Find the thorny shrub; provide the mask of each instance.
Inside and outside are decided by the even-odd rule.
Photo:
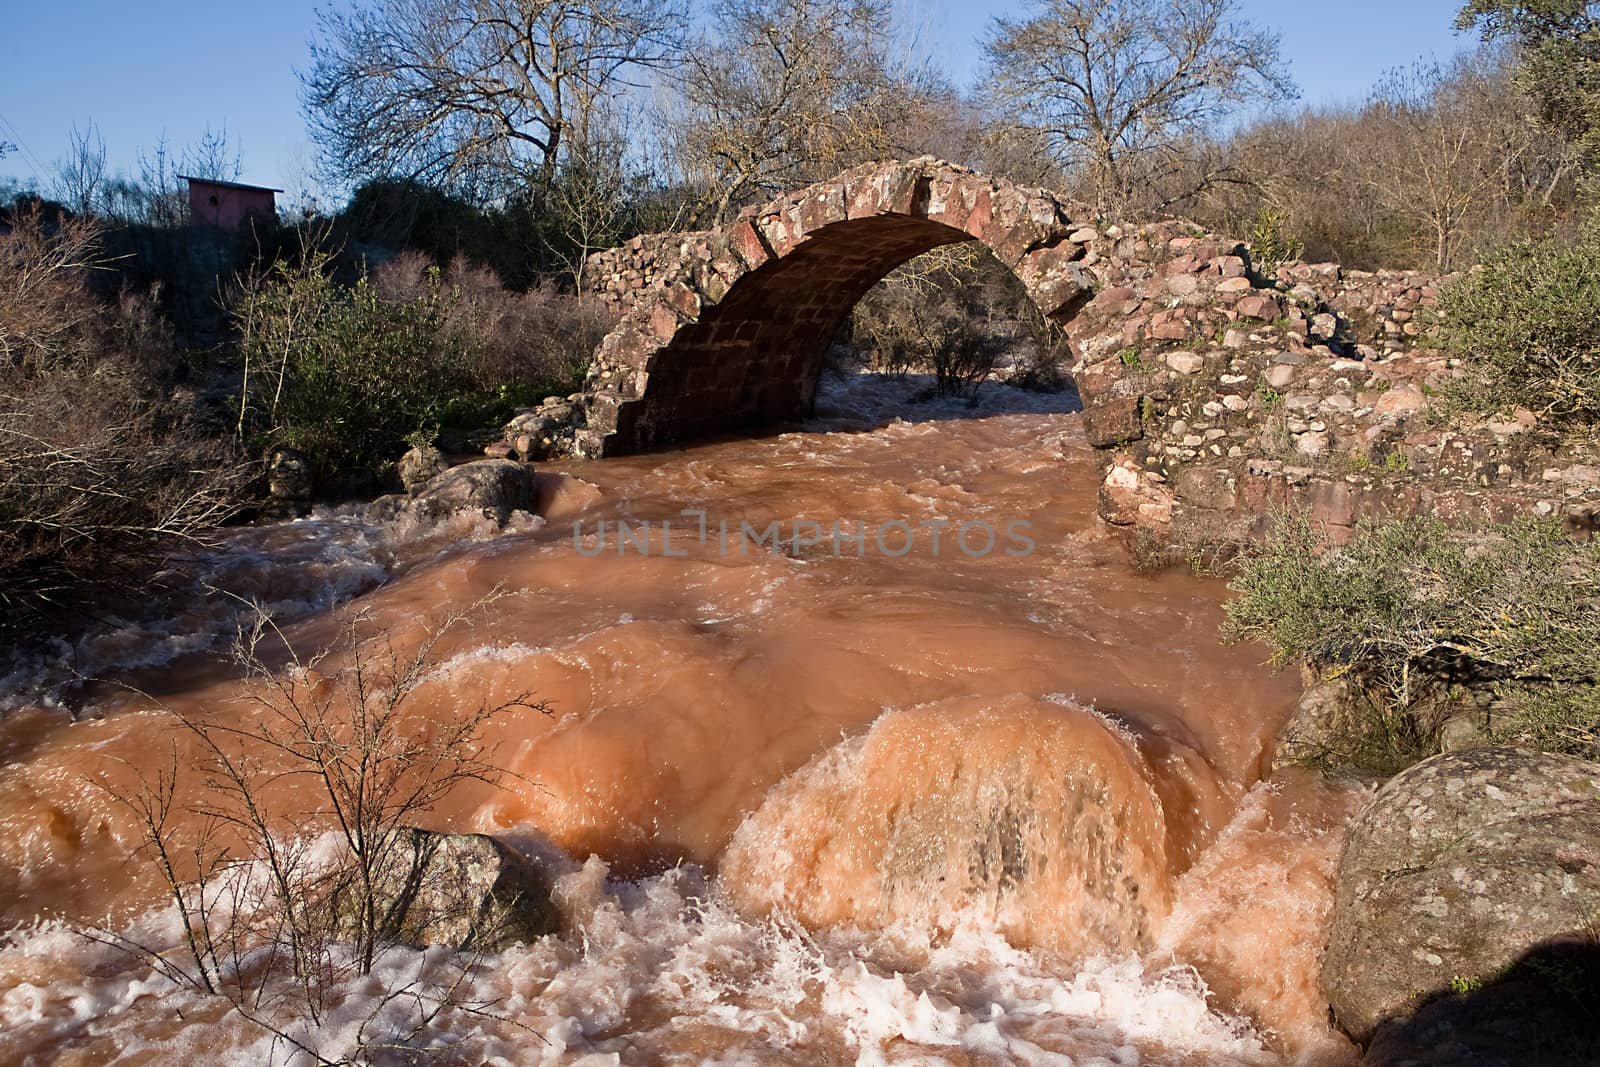
[[[319,1065],[366,1062],[387,1051],[408,1064],[466,1017],[492,1015],[492,1005],[475,1001],[466,993],[479,961],[470,950],[442,960],[410,948],[393,922],[395,871],[408,869],[411,827],[457,789],[472,782],[496,784],[508,773],[495,765],[486,732],[493,722],[517,711],[550,712],[526,693],[471,706],[442,719],[421,709],[416,693],[436,681],[445,641],[505,594],[497,589],[468,608],[434,621],[414,648],[400,648],[360,611],[346,611],[335,642],[305,657],[259,608],[234,645],[233,659],[243,678],[240,700],[221,714],[167,710],[194,756],[186,762],[175,743],[169,761],[154,771],[132,767],[133,787],[98,780],[116,804],[130,814],[179,921],[175,944],[159,945],[98,925],[80,925],[83,935],[119,950],[183,988],[220,999],[277,1043]],[[415,974],[378,994],[359,1027],[338,1026],[331,1017],[359,980],[394,962],[388,974]],[[334,1029],[343,1047],[331,1053],[322,1028]]]
[[[183,370],[168,332],[144,299],[128,294],[110,305],[93,296],[86,277],[99,264],[99,228],[93,221],[70,218],[48,224],[35,213],[14,218],[10,233],[0,234],[0,631],[29,632],[91,601],[144,592],[173,548],[199,541],[234,512],[248,474],[232,447],[202,427],[195,400],[174,385]]]

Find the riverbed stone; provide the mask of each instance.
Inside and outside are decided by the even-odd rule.
[[[440,833],[409,827],[401,828],[387,858],[376,873],[374,894],[384,938],[419,947],[438,945],[466,951],[497,952],[519,943],[530,943],[559,929],[559,914],[551,898],[551,883],[541,867],[488,835]]]
[[[532,465],[508,459],[484,459],[449,468],[418,490],[410,506],[412,514],[437,520],[455,512],[478,511],[503,524],[515,511],[534,512],[537,500],[536,482]]]
[[[442,452],[432,445],[420,445],[412,448],[402,456],[397,465],[399,478],[408,495],[415,496],[430,482],[448,469],[449,464]]]
[[[1495,747],[1440,754],[1403,772],[1381,788],[1351,826],[1338,868],[1335,905],[1320,979],[1337,1023],[1363,1044],[1390,1020],[1403,1020],[1434,997],[1494,981],[1521,958],[1561,942],[1590,935],[1600,907],[1600,764],[1524,749]]]

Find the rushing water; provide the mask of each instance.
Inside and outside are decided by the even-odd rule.
[[[978,411],[917,404],[888,419],[905,387],[862,378],[829,383],[822,417],[806,431],[570,466],[543,474],[546,516],[497,535],[466,519],[432,531],[375,526],[340,513],[238,534],[216,555],[187,567],[205,582],[274,603],[296,648],[311,653],[337,634],[331,603],[353,597],[399,649],[414,648],[441,613],[507,591],[453,638],[413,701],[439,722],[529,692],[551,708],[495,721],[496,758],[513,776],[457,791],[435,815],[438,826],[494,832],[543,854],[555,870],[563,933],[479,962],[467,985],[493,1011],[430,1039],[459,1063],[1343,1064],[1353,1054],[1328,1027],[1314,978],[1339,838],[1358,798],[1307,778],[1260,779],[1266,745],[1296,697],[1292,681],[1263,670],[1260,649],[1218,646],[1221,583],[1182,574],[1138,576],[1095,524],[1096,461],[1072,413],[998,386]],[[231,671],[203,652],[235,623],[239,601],[200,593],[178,618],[107,628],[11,675],[0,750],[0,915],[15,930],[0,952],[0,1062],[290,1062],[290,1051],[235,1015],[48,919],[97,918],[150,945],[177,937],[130,823],[91,779],[122,782],[184,744],[149,700],[103,682],[75,690],[79,722],[54,702],[71,670],[125,668],[124,680],[188,715],[249,715]],[[392,956],[302,1040],[336,1058],[390,990],[449,962],[437,951]],[[740,536],[779,521],[782,552]]]

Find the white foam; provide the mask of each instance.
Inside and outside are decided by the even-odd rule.
[[[455,1044],[460,1057],[489,1064],[589,1064],[635,1062],[815,1062],[845,1057],[856,1064],[965,1062],[969,1052],[1020,1064],[1265,1064],[1277,1062],[1247,1024],[1212,1011],[1204,984],[1187,968],[1152,969],[1136,958],[1095,960],[1065,971],[976,927],[935,945],[915,929],[873,934],[850,928],[810,933],[781,917],[755,920],[739,916],[701,872],[687,867],[636,883],[610,880],[604,865],[594,858],[581,867],[565,863],[556,891],[568,932],[482,960],[462,990],[467,1000],[489,1005],[489,1016],[447,1011],[418,1041],[429,1048]],[[20,1059],[92,1026],[122,1051],[175,1059],[200,1034],[162,1025],[175,1012],[202,1014],[205,998],[53,925],[16,935],[0,954],[0,1057]],[[443,986],[455,976],[449,952],[390,952],[369,979],[348,981],[317,1028],[284,1009],[273,1020],[319,1054],[334,1059],[357,1052],[363,1032],[414,1026],[417,1006],[396,990]],[[209,1025],[208,1043],[221,1038],[236,1063],[297,1063],[292,1051],[232,1013]],[[129,932],[149,942],[177,945],[178,927],[171,910],[142,917]],[[48,962],[48,981],[9,981],[39,968]]]

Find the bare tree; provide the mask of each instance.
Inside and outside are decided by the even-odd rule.
[[[69,135],[69,153],[56,163],[56,189],[58,198],[80,214],[94,214],[102,207],[107,179],[107,150],[104,140],[95,124],[91,120],[82,131],[75,123]]]
[[[1514,197],[1523,160],[1536,149],[1541,135],[1524,108],[1516,106],[1515,91],[1502,56],[1480,53],[1461,57],[1446,68],[1432,62],[1392,72],[1378,87],[1365,112],[1377,135],[1364,139],[1360,175],[1371,196],[1415,233],[1430,266],[1444,272],[1456,267],[1474,235],[1489,228],[1490,216],[1506,210]]]
[[[230,144],[226,126],[215,132],[208,125],[201,139],[184,150],[180,164],[185,174],[193,177],[221,181],[235,181],[239,179],[243,171],[239,150]]]
[[[1243,103],[1291,99],[1296,93],[1280,56],[1278,36],[1239,19],[1235,0],[1038,0],[1033,16],[1024,20],[996,19],[994,34],[985,45],[988,66],[985,87],[995,113],[1021,134],[1040,135],[1062,169],[1082,174],[1102,210],[1121,211],[1133,200],[1137,186],[1163,167],[1185,142],[1204,137],[1211,126]]]
[[[346,13],[320,12],[320,40],[313,45],[311,67],[300,75],[310,130],[334,178],[350,181],[396,175],[491,193],[531,187],[536,196],[552,185],[568,139],[583,140],[586,125],[601,103],[631,86],[640,71],[668,63],[677,54],[687,20],[681,0],[375,0]]]
[[[584,143],[570,147],[547,196],[561,241],[552,242],[552,251],[569,273],[579,294],[586,292],[584,272],[589,254],[614,246],[629,235],[641,178],[630,163],[630,114],[606,108],[604,114],[591,119]]]
[[[163,136],[150,151],[140,150],[137,158],[138,172],[136,177],[120,176],[104,182],[103,199],[105,213],[112,218],[159,227],[174,227],[188,221],[188,198],[181,176],[227,181],[236,181],[243,173],[240,152],[231,143],[226,127],[215,132],[208,125],[202,137],[191,145],[175,151]]]
[[[910,47],[898,36],[889,0],[719,0],[712,12],[717,34],[698,43],[678,79],[681,113],[669,118],[674,154],[687,182],[703,189],[705,221],[719,225],[743,204],[829,175],[855,163],[892,154],[919,101],[933,89],[933,78],[909,56]]]

